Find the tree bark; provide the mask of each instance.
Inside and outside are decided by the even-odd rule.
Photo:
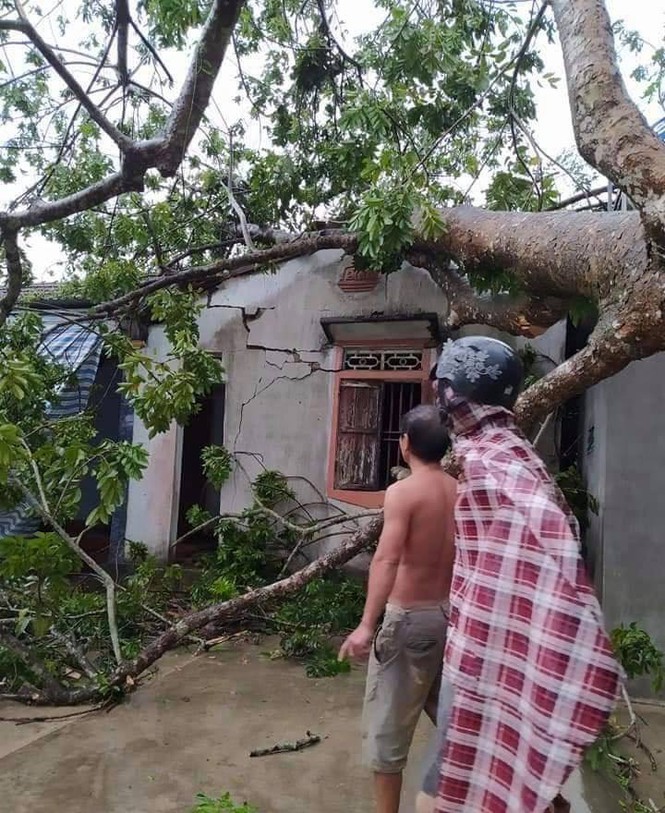
[[[447,296],[449,307],[446,324],[452,331],[466,325],[483,324],[512,335],[535,338],[566,315],[566,305],[560,299],[508,295],[482,296],[475,293],[470,283],[451,267],[440,267],[432,268],[430,259],[414,254],[411,258],[415,265],[429,268],[431,276]]]
[[[445,229],[441,237],[422,245],[442,258],[447,257],[460,264],[467,273],[507,270],[531,296],[570,299],[577,296],[587,296],[598,301],[614,294],[617,281],[625,275],[647,270],[648,261],[644,231],[637,213],[544,212],[540,213],[495,212],[469,207],[460,207],[441,211]]]
[[[245,0],[216,0],[211,7],[200,38],[194,52],[186,80],[165,127],[164,144],[157,166],[163,176],[170,177],[175,173],[194,135],[198,129],[208,104],[214,84],[220,69],[235,26]]]
[[[17,237],[17,232],[9,229],[3,229],[1,234],[5,252],[5,260],[7,271],[7,287],[4,295],[0,300],[0,326],[2,326],[18,301],[22,287],[23,276],[21,260]]]
[[[572,117],[577,144],[581,154],[590,164],[625,190],[642,213],[648,236],[665,248],[665,148],[629,96],[619,70],[609,14],[602,0],[552,0],[552,6],[562,46]]]

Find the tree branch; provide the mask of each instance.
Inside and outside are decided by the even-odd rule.
[[[131,191],[143,191],[143,184],[142,179],[128,178],[121,172],[117,172],[105,179],[73,194],[55,201],[39,201],[28,208],[11,213],[0,214],[0,223],[8,229],[18,230],[19,228],[40,225],[58,220],[99,205],[124,192]]]
[[[131,146],[132,140],[115,127],[92,101],[88,95],[55,52],[43,39],[28,19],[19,0],[15,0],[20,21],[4,21],[0,28],[20,31],[26,35],[67,86],[93,120],[118,146],[122,151]]]
[[[10,213],[0,213],[0,227],[6,231],[17,231],[21,228],[39,225],[61,219],[99,205],[123,193],[131,191],[144,191],[143,179],[148,169],[157,167],[164,177],[173,176],[202,119],[230,39],[244,0],[214,0],[193,57],[189,72],[169,118],[162,136],[147,141],[135,142],[111,125],[72,76],[56,54],[41,38],[24,15],[18,20],[0,20],[0,30],[15,30],[25,33],[64,80],[92,118],[120,147],[123,159],[122,170],[95,184],[60,200],[36,203],[29,208]]]
[[[545,212],[539,213],[491,212],[471,207],[459,207],[441,211],[444,232],[433,240],[416,242],[415,249],[421,248],[428,253],[451,258],[469,274],[474,272],[491,273],[497,270],[509,271],[527,293],[542,299],[546,297],[565,299],[582,295],[601,300],[617,296],[616,281],[628,273],[634,274],[649,268],[644,231],[638,213],[603,213]]]
[[[449,308],[447,324],[450,329],[457,329],[465,325],[484,324],[513,335],[533,338],[565,316],[567,308],[562,301],[550,298],[543,299],[521,296],[517,298],[501,295],[491,297],[477,295],[467,280],[452,268],[439,266],[435,268],[429,267],[431,276],[447,296]],[[415,264],[428,267],[427,258],[418,263],[418,257],[413,257]]]
[[[619,70],[610,19],[603,0],[552,0],[552,6],[561,41],[567,78],[570,104],[576,139],[580,153],[589,163],[625,191],[643,213],[647,232],[661,247],[665,246],[665,148],[628,94]]]
[[[280,600],[299,590],[314,579],[352,559],[377,539],[382,527],[382,517],[378,516],[337,548],[288,577],[261,588],[251,590],[240,596],[188,614],[146,646],[136,659],[124,663],[116,670],[111,679],[111,685],[122,685],[128,677],[135,679],[156,661],[166,651],[177,645],[186,635],[211,623],[218,623],[236,617],[254,606]]]
[[[217,0],[212,5],[198,43],[194,51],[187,78],[166,124],[164,141],[157,167],[165,178],[173,176],[201,122],[236,23],[245,0]]]
[[[599,196],[607,192],[607,184],[591,189],[584,189],[581,191],[576,193],[571,196],[560,201],[547,209],[547,211],[557,211],[585,200],[588,201],[592,197],[599,199]]]
[[[117,39],[117,70],[119,79],[123,88],[126,88],[129,82],[128,61],[128,31],[131,20],[128,0],[116,0],[116,17]]]
[[[515,412],[518,422],[525,433],[530,434],[536,423],[558,406],[573,397],[582,393],[595,384],[618,373],[630,363],[651,354],[654,350],[638,342],[623,340],[616,330],[602,323],[593,332],[586,346],[575,355],[558,366],[526,390],[520,397],[516,405]]]
[[[528,325],[550,324],[562,313],[558,301],[586,295],[600,302],[608,302],[622,293],[617,280],[637,277],[649,267],[644,233],[638,213],[584,213],[566,212],[546,213],[490,212],[470,206],[440,210],[445,230],[436,238],[427,240],[417,237],[406,257],[430,269],[442,268],[451,259],[472,277],[474,272],[490,273],[500,270],[509,271],[530,298],[516,302],[498,299],[493,317],[496,326],[509,325],[512,332],[522,333]],[[277,240],[272,247],[218,260],[152,279],[137,289],[118,298],[98,305],[89,312],[92,317],[104,316],[135,305],[152,293],[172,285],[202,287],[219,286],[234,277],[253,273],[269,265],[322,250],[337,248],[351,254],[357,250],[357,235],[338,229],[295,236],[251,226],[247,227],[255,241]],[[456,286],[455,292],[465,309],[465,318],[477,320],[488,303],[461,290],[459,280],[449,277],[447,284]]]
[[[231,278],[253,273],[269,264],[309,254],[322,249],[340,248],[349,251],[355,250],[357,243],[355,235],[339,231],[327,235],[311,236],[289,243],[281,243],[270,248],[259,250],[243,255],[219,260],[207,265],[194,267],[177,273],[170,274],[148,282],[136,290],[111,301],[99,305],[91,309],[90,316],[96,317],[107,315],[137,303],[153,292],[174,285],[195,285],[203,283],[207,285],[219,285]]]
[[[36,657],[33,651],[15,636],[0,629],[0,645],[6,648],[20,659],[41,682],[49,700],[54,703],[64,703],[69,699],[67,689],[60,684],[51,674],[41,660]],[[37,699],[28,694],[25,699]]]
[[[49,512],[47,506],[43,506],[23,483],[23,482],[12,477],[11,482],[21,493],[30,507],[49,525],[65,543],[98,577],[106,589],[107,612],[112,648],[116,661],[119,665],[122,660],[116,616],[115,591],[116,586],[114,581],[108,573],[91,557],[83,550],[74,538],[69,535],[66,531]]]
[[[4,324],[19,298],[23,281],[23,272],[16,231],[8,229],[3,229],[1,234],[5,252],[5,258],[8,280],[5,294],[0,300],[0,327]]]
[[[146,37],[136,23],[130,17],[130,24],[144,45],[155,61],[155,63],[161,67],[170,85],[173,85],[173,77],[154,47]],[[138,83],[137,87],[141,87]]]

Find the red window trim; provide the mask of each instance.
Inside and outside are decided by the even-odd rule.
[[[360,340],[351,342],[342,342],[335,347],[333,368],[338,371],[334,374],[332,402],[332,420],[328,456],[327,479],[327,496],[335,501],[369,509],[377,509],[383,506],[385,490],[373,492],[369,491],[339,490],[334,487],[335,477],[335,463],[338,439],[340,381],[345,380],[364,380],[422,382],[422,403],[431,403],[433,399],[429,378],[429,371],[436,358],[436,350],[426,348],[423,341],[402,340],[393,342],[370,340]],[[415,348],[423,350],[423,363],[421,371],[389,372],[380,371],[342,370],[344,348],[366,347],[378,350],[397,348]]]

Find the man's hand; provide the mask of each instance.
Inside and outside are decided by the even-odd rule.
[[[366,658],[370,651],[374,635],[374,629],[361,623],[347,638],[341,646],[338,656],[338,660],[353,659],[359,660]]]

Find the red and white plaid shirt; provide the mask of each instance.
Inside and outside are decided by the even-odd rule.
[[[588,580],[580,554],[578,524],[538,455],[517,427],[512,414],[505,409],[462,403],[453,410],[454,451],[462,466],[456,510],[457,548],[451,596],[452,609],[443,672],[454,687],[455,697],[442,765],[437,807],[438,813],[543,813],[607,721],[617,699],[621,673],[604,630],[600,607]]]

